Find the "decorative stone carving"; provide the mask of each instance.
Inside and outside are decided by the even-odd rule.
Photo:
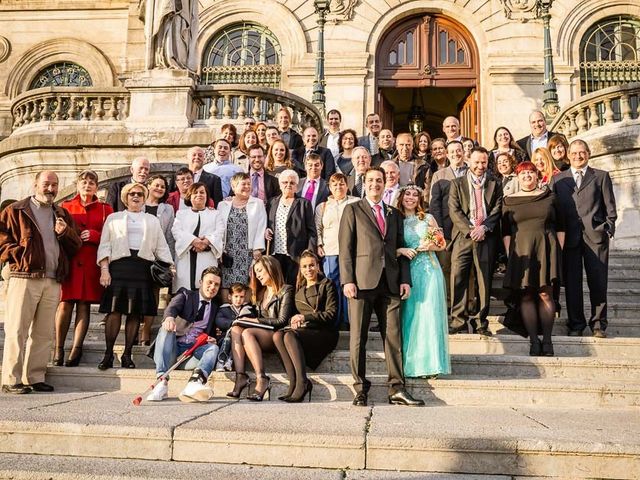
[[[5,37],[0,36],[0,63],[7,59],[10,53],[11,48],[10,43]]]
[[[540,17],[540,0],[499,0],[503,5],[506,18],[513,20],[518,20],[523,22],[536,19]]]
[[[327,19],[328,22],[337,23],[344,21],[347,21],[352,19],[355,8],[359,2],[359,0],[330,0],[330,10]]]

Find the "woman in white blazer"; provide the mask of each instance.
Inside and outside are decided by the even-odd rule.
[[[218,208],[225,227],[224,246],[224,254],[222,270],[222,298],[226,300],[229,287],[234,283],[249,284],[249,278],[252,262],[260,258],[265,247],[264,233],[267,225],[267,217],[264,202],[257,198],[251,196],[252,187],[250,176],[246,173],[236,173],[231,180],[231,185],[235,194],[232,199],[221,202]]]
[[[104,357],[98,368],[102,370],[112,368],[114,359],[113,348],[121,326],[122,314],[127,315],[125,326],[125,347],[120,364],[124,368],[136,368],[131,358],[131,350],[143,316],[157,316],[157,302],[154,292],[154,285],[150,271],[151,263],[157,259],[172,264],[173,260],[159,221],[155,216],[145,213],[143,210],[148,191],[142,184],[130,183],[124,186],[121,193],[121,199],[127,210],[108,215],[102,231],[100,243],[97,252],[97,259],[101,269],[100,284],[106,288],[99,308],[100,313],[107,313],[105,328],[106,349]]]
[[[198,182],[190,186],[185,195],[185,205],[191,208],[179,210],[176,215],[172,229],[173,236],[175,240],[176,270],[176,277],[173,283],[174,293],[183,287],[192,290],[198,290],[202,271],[211,266],[217,266],[223,250],[224,225],[218,211],[206,207],[209,198],[207,189],[204,183]]]

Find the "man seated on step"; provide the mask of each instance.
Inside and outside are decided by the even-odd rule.
[[[213,395],[212,389],[207,386],[208,377],[214,369],[219,350],[215,338],[215,322],[218,306],[214,299],[221,285],[221,270],[216,267],[209,267],[202,272],[199,289],[195,291],[181,288],[165,309],[163,322],[154,344],[154,358],[157,378],[163,375],[176,361],[181,354],[191,348],[200,334],[206,332],[209,336],[208,343],[196,349],[191,359],[181,367],[185,369],[194,368],[193,373],[185,387],[179,395],[179,399],[184,402],[208,401]],[[168,397],[168,378],[156,386],[145,400],[151,401],[160,401]]]

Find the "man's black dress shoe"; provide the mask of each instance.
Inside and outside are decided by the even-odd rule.
[[[21,383],[11,385],[2,385],[2,393],[19,394],[27,394],[32,392],[32,388]]]
[[[468,333],[468,329],[467,325],[461,325],[463,326],[456,327],[452,327],[450,326],[448,330],[450,335],[461,333]]]
[[[367,406],[367,399],[368,401],[367,395],[364,391],[360,391],[355,397],[353,401],[353,405],[356,406]]]
[[[598,338],[607,338],[605,331],[599,328],[595,328],[594,330],[593,328],[593,337]]]
[[[579,337],[583,335],[583,334],[582,330],[569,330],[568,332],[568,336],[577,337]]]
[[[37,392],[53,392],[55,388],[51,385],[47,384],[43,382],[38,382],[27,386],[29,387],[33,390]]]
[[[482,336],[489,337],[493,336],[492,335],[491,331],[487,328],[483,327],[479,327],[478,329],[477,327],[476,333]]]
[[[424,406],[425,402],[420,399],[415,399],[405,390],[401,390],[389,396],[389,403],[391,404],[409,406]]]

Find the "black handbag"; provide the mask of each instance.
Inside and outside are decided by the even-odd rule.
[[[168,287],[171,285],[173,278],[173,274],[171,270],[171,264],[160,260],[155,260],[150,267],[151,276],[154,283],[160,287]]]
[[[222,265],[226,268],[232,268],[234,263],[234,258],[229,255],[228,254],[223,252],[221,260],[222,261]]]

